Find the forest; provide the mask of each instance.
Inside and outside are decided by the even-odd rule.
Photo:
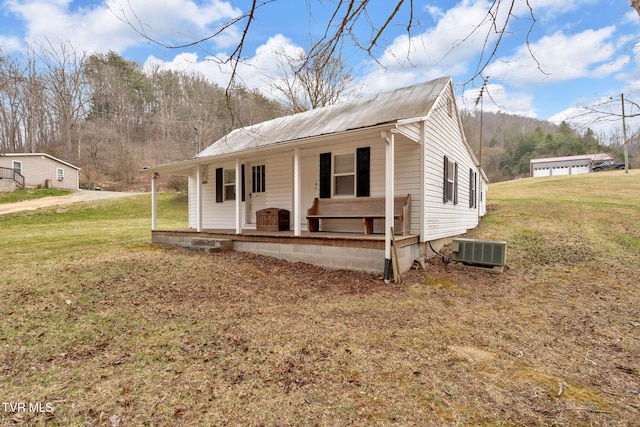
[[[98,187],[114,190],[146,190],[149,184],[138,172],[142,167],[190,158],[211,143],[236,128],[292,113],[291,107],[267,98],[256,91],[237,85],[223,88],[194,73],[165,70],[153,65],[144,67],[113,52],[86,55],[67,43],[41,45],[30,50],[28,54],[10,55],[0,50],[0,153],[45,152],[81,167],[81,188]],[[466,136],[492,182],[528,176],[530,158],[609,152],[618,158],[622,158],[622,137],[596,135],[590,130],[578,132],[565,123],[558,126],[531,118],[500,113],[484,113],[482,117],[482,144],[480,144],[480,119],[477,113],[461,111]],[[629,151],[632,165],[639,145],[637,140],[630,143]],[[178,179],[163,184],[176,189],[185,184]]]

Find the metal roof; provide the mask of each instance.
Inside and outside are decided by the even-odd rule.
[[[575,160],[584,160],[599,161],[612,160],[613,158],[609,155],[605,153],[599,153],[597,154],[579,155],[547,158],[531,159],[529,162],[533,164],[536,163],[559,162]]]
[[[387,123],[393,123],[400,120],[418,118],[426,116],[440,94],[451,80],[451,77],[442,77],[431,81],[361,99],[357,99],[296,114],[282,117],[234,130],[205,149],[195,156],[199,158],[222,155],[275,144],[370,127]]]

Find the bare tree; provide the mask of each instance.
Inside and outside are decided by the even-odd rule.
[[[43,72],[46,83],[46,97],[49,107],[56,116],[55,122],[57,126],[57,139],[64,152],[65,158],[74,159],[76,154],[74,147],[73,133],[74,127],[85,114],[88,100],[88,92],[83,73],[83,64],[85,60],[85,53],[77,51],[69,42],[61,42],[58,46],[49,42],[45,45],[41,45],[38,53],[41,64],[45,67]]]
[[[283,96],[288,110],[292,113],[301,112],[336,103],[340,98],[346,94],[353,80],[350,71],[341,57],[335,56],[326,58],[322,56],[310,56],[307,52],[299,51],[294,54],[279,53],[278,71],[279,73],[278,80],[271,85],[276,92]]]
[[[325,10],[329,10],[329,17],[322,33],[312,44],[307,53],[307,60],[311,62],[320,62],[338,56],[343,46],[348,43],[374,57],[379,49],[386,47],[385,35],[389,33],[390,27],[402,26],[409,37],[421,26],[416,12],[423,7],[412,0],[397,0],[386,2],[367,0],[307,0],[308,10],[312,13],[312,5],[317,4]],[[127,24],[137,32],[151,42],[169,49],[180,49],[196,46],[206,51],[204,44],[222,35],[231,28],[239,25],[241,36],[230,55],[223,57],[216,57],[213,53],[211,58],[223,64],[230,64],[232,69],[227,90],[234,86],[237,75],[237,65],[243,61],[245,42],[251,30],[252,23],[256,20],[260,10],[277,2],[277,0],[252,0],[247,11],[224,22],[210,34],[200,39],[188,43],[174,44],[154,38],[147,33],[148,26],[144,21],[144,17],[139,17],[133,9],[112,11],[116,17]],[[499,47],[504,36],[508,34],[507,27],[511,21],[524,18],[515,14],[516,8],[528,11],[530,26],[526,36],[527,41],[536,21],[529,0],[492,0],[484,17],[468,34],[462,36],[462,43],[479,34],[484,38],[483,52],[470,81],[481,75],[490,62],[497,56]],[[369,13],[374,8],[378,9],[386,8],[380,20],[376,21],[373,17],[381,15]]]
[[[24,140],[22,132],[24,125],[20,112],[23,101],[21,92],[22,87],[20,79],[23,73],[23,66],[14,58],[2,55],[0,50],[0,153],[22,151]]]

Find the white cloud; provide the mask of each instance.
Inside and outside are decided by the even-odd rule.
[[[613,61],[602,65],[594,69],[593,76],[596,77],[600,77],[604,78],[622,70],[623,68],[631,62],[631,58],[626,55],[617,58]]]
[[[555,19],[560,15],[577,11],[584,10],[591,5],[596,4],[601,0],[572,0],[568,1],[548,0],[528,0],[528,5],[530,5],[536,15],[536,19],[545,21]],[[516,6],[519,6],[520,11],[528,9],[526,2],[516,2]],[[607,7],[603,5],[602,7]]]
[[[478,52],[482,51],[490,22],[484,22],[490,3],[485,0],[464,0],[457,5],[445,11],[436,7],[429,7],[425,10],[437,21],[436,25],[417,35],[410,37],[406,34],[397,37],[375,61],[369,61],[361,83],[363,93],[372,93],[394,89],[445,75],[456,76],[466,74],[471,66],[476,66]]]
[[[601,62],[610,61],[616,52],[612,40],[616,27],[610,26],[597,30],[588,30],[572,35],[566,35],[560,31],[517,49],[516,53],[509,57],[502,57],[487,68],[487,73],[513,85],[522,85],[546,82],[563,81],[586,77],[603,77],[602,72],[607,69]],[[608,68],[612,72],[619,68],[621,62],[616,58],[612,62],[617,66]]]
[[[273,81],[274,77],[278,75],[278,54],[284,52],[290,55],[299,52],[302,48],[294,44],[287,38],[279,34],[268,39],[264,44],[257,47],[253,56],[238,64],[237,70],[237,81],[250,89],[259,89],[263,94],[274,96],[269,88]],[[211,81],[223,87],[227,87],[232,71],[232,64],[227,62],[228,54],[222,54],[215,56],[210,55],[200,58],[196,52],[178,54],[171,61],[163,61],[153,56],[149,57],[145,63],[145,67],[156,65],[163,69],[198,72]]]
[[[111,50],[121,52],[128,48],[142,45],[149,42],[135,32],[134,28],[151,38],[172,44],[190,42],[205,36],[218,24],[241,13],[239,9],[232,7],[229,2],[217,0],[209,0],[199,4],[191,0],[164,0],[160,2],[153,2],[145,0],[109,0],[97,6],[74,8],[72,0],[7,0],[4,6],[24,22],[27,43],[42,43],[45,39],[52,42],[63,41],[70,42],[76,48],[90,52]],[[224,47],[237,40],[237,33],[231,28],[223,37],[216,37],[216,48]],[[189,29],[186,33],[183,28]]]
[[[0,49],[5,53],[10,53],[16,51],[20,51],[23,47],[22,41],[16,37],[5,37],[0,35]]]
[[[453,70],[448,74],[458,74],[467,70],[469,61],[475,57],[484,44],[484,39],[489,23],[483,23],[489,4],[484,0],[475,1],[465,1],[448,10],[441,16],[436,25],[423,33],[410,38],[406,35],[402,35],[396,38],[379,59],[379,63],[385,67],[406,66],[420,67],[435,66]]]
[[[534,106],[534,98],[532,94],[522,91],[511,91],[502,85],[496,84],[488,84],[482,100],[482,108],[484,112],[502,112],[530,117],[536,117],[536,112]],[[463,109],[472,110],[479,110],[480,104],[476,105],[480,90],[479,88],[473,88],[464,91],[459,100],[459,107]]]
[[[548,119],[550,122],[558,124],[564,121],[570,124],[575,128],[583,132],[590,128],[597,134],[601,134],[605,136],[622,133],[622,106],[620,92],[609,94],[589,101],[579,100],[575,104],[552,116]],[[635,82],[622,90],[625,95],[625,110],[627,131],[629,136],[638,132],[640,128],[640,110],[637,106],[637,101],[640,97],[639,82]]]

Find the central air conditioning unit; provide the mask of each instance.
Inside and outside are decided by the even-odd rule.
[[[452,260],[456,262],[487,267],[504,267],[506,264],[506,255],[507,249],[505,241],[480,240],[460,238],[455,238],[452,243]]]

